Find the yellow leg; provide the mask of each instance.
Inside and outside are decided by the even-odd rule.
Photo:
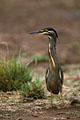
[[[53,106],[53,94],[54,93],[50,92],[51,100],[51,106]]]
[[[64,102],[63,98],[62,91],[60,91],[60,98],[61,96],[63,106],[64,106]]]

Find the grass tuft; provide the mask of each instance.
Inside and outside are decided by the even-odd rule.
[[[16,90],[21,89],[21,87],[23,84],[29,82],[27,81],[31,81],[32,77],[32,76],[29,72],[26,64],[25,66],[21,63],[17,63],[16,59],[13,57],[11,61],[4,61],[0,63],[0,90],[5,91],[5,92],[8,91]]]
[[[35,77],[37,78],[33,81],[29,82],[28,83],[23,85],[21,91],[23,98],[23,100],[29,100],[38,99],[45,98],[44,88],[43,87],[43,83],[41,82],[39,77]]]
[[[0,64],[0,90],[4,91],[4,92],[8,91],[19,90],[21,91],[21,93],[23,100],[27,99],[28,100],[42,98],[44,97],[44,90],[43,86],[42,88],[43,84],[40,80],[40,77],[37,77],[33,82],[33,74],[28,71],[28,66],[27,64],[25,65],[21,63],[18,63],[16,59],[13,57],[10,61],[8,60],[2,61]]]

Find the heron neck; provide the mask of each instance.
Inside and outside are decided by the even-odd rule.
[[[53,48],[55,48],[55,53],[56,51],[56,38],[55,38],[52,36],[48,36],[50,45],[51,50]]]
[[[51,36],[49,43],[49,53],[50,65],[53,66],[51,67],[55,69],[58,65],[58,62],[56,54],[56,39],[55,39],[52,37]]]

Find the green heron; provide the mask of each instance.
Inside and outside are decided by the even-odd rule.
[[[62,100],[63,105],[64,103],[62,93],[63,78],[63,72],[58,61],[56,53],[56,43],[58,38],[58,34],[57,34],[56,30],[50,27],[48,27],[43,29],[42,29],[38,31],[30,32],[30,34],[39,34],[48,35],[49,41],[48,51],[49,59],[49,63],[50,63],[48,68],[47,68],[45,77],[46,79],[46,85],[47,89],[51,94],[50,93],[51,99],[51,104],[53,107],[53,101],[52,103],[53,95],[54,94],[58,94],[59,92]]]

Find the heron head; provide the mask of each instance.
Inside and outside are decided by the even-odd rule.
[[[48,27],[37,31],[31,32],[29,33],[32,34],[41,34],[50,36],[54,36],[54,37],[58,38],[58,34],[57,34],[56,30],[50,27]]]

